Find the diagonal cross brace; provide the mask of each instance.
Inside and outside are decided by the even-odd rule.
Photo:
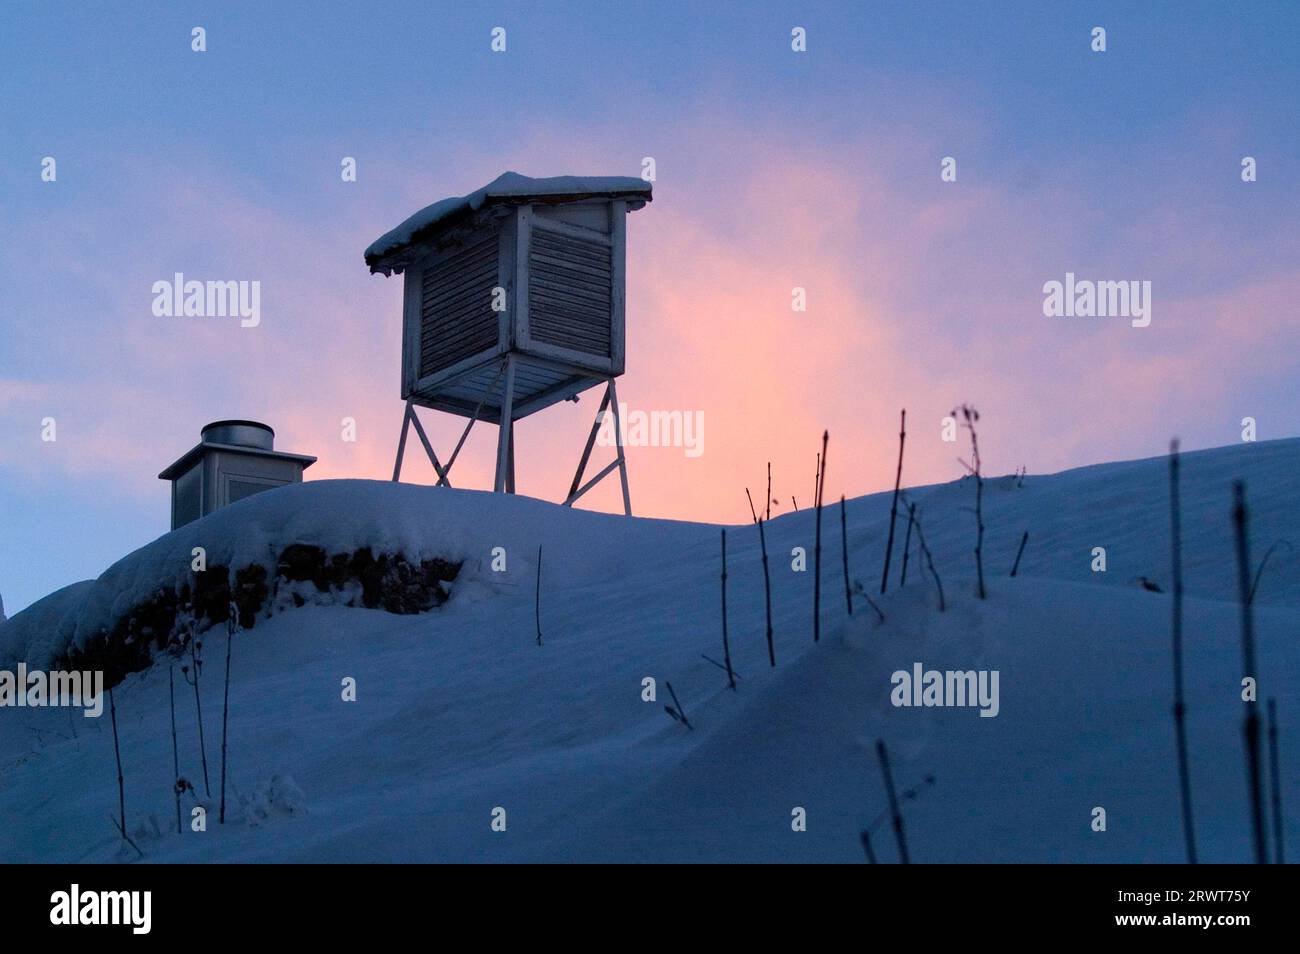
[[[399,480],[405,449],[408,429],[413,423],[417,434],[435,470],[439,476],[438,485],[451,486],[447,476],[449,468],[444,468],[436,455],[410,400],[408,400],[405,409],[392,480],[395,482]]]
[[[564,505],[571,506],[598,482],[617,468],[620,472],[622,494],[626,516],[631,514],[626,465],[615,385],[612,377],[608,382],[604,396],[595,418]],[[584,484],[582,480],[604,416],[611,403],[615,429],[616,453],[615,459]]]

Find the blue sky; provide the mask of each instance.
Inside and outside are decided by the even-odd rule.
[[[1259,417],[1262,438],[1297,435],[1295,402],[1300,122],[1300,8],[1294,4],[792,3],[428,3],[364,5],[6,3],[0,25],[0,590],[10,614],[57,587],[90,576],[167,529],[167,491],[155,474],[192,444],[206,420],[251,415],[276,425],[281,447],[321,455],[320,476],[384,477],[397,429],[397,283],[366,274],[361,249],[419,206],[478,187],[501,172],[638,174],[642,156],[657,157],[656,202],[632,219],[628,394],[656,407],[704,407],[717,451],[695,462],[634,452],[634,505],[644,514],[730,521],[748,517],[741,488],[772,458],[788,471],[807,469],[823,423],[844,440],[827,494],[878,491],[893,478],[884,450],[899,405],[933,417],[966,397],[993,409],[989,458],[1004,468],[1049,469],[1157,452],[1173,432],[1195,447],[1234,442],[1242,415]],[[1101,326],[1049,326],[1033,309],[1039,286],[1067,270],[1154,281],[1159,309],[1148,337]],[[161,324],[148,313],[150,283],[180,269],[197,277],[260,278],[269,319],[256,338],[223,328]],[[555,498],[585,426],[578,414],[537,432],[524,492]],[[832,307],[817,328],[786,333],[753,288],[783,266]],[[918,444],[913,480],[958,477],[949,449]],[[780,409],[744,391],[744,378],[785,382]],[[361,445],[345,448],[330,437],[344,413],[363,420]],[[959,157],[959,192],[945,191],[936,172],[940,155]],[[1242,155],[1259,159],[1259,181],[1245,186],[1237,172]],[[340,183],[340,157],[357,157],[359,182]],[[38,441],[44,416],[58,419],[56,445]],[[791,27],[807,28],[808,53],[791,53]],[[507,53],[489,51],[491,27],[507,28]],[[490,446],[465,464],[474,478],[489,468]],[[1108,51],[1090,51],[1089,29],[1106,27]],[[41,182],[41,157],[57,158],[58,182]],[[207,53],[190,51],[191,27],[207,29]],[[455,440],[457,424],[431,423],[437,441]]]

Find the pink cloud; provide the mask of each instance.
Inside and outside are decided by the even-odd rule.
[[[769,460],[780,512],[812,502],[814,459],[824,427],[832,432],[827,499],[891,486],[900,407],[909,407],[908,483],[958,477],[961,448],[939,441],[939,420],[955,403],[970,399],[985,414],[987,461],[992,470],[1051,469],[1136,451],[1151,434],[1177,431],[1187,406],[1225,411],[1232,382],[1254,373],[1286,371],[1290,352],[1274,346],[1287,330],[1300,276],[1288,271],[1198,297],[1159,287],[1152,328],[1071,323],[1042,316],[1040,284],[1072,267],[1074,245],[1059,223],[1089,219],[1088,200],[1059,188],[1010,191],[965,184],[944,191],[937,174],[899,177],[899,157],[918,143],[870,136],[833,148],[754,129],[686,123],[660,151],[656,200],[629,222],[628,368],[619,395],[635,409],[704,412],[705,454],[691,459],[679,448],[630,448],[633,505],[638,514],[727,521],[748,519],[745,485],[759,498]],[[441,188],[426,170],[393,170],[412,197],[410,206],[386,213],[353,205],[332,213],[333,225],[275,210],[201,163],[164,183],[135,182],[123,191],[144,210],[150,233],[106,250],[92,238],[112,231],[112,208],[82,220],[59,257],[112,304],[100,323],[85,328],[70,372],[56,380],[13,375],[0,388],[6,420],[25,422],[56,402],[69,440],[56,459],[0,448],[0,459],[39,480],[43,467],[114,474],[125,493],[157,495],[156,472],[191,445],[201,424],[219,417],[256,417],[276,427],[278,447],[319,456],[310,477],[389,477],[402,408],[398,395],[400,280],[368,276],[360,250],[380,231],[420,205],[509,167],[540,176],[560,171],[625,171],[636,162],[612,132],[594,144],[552,132],[518,137],[515,160],[546,154],[548,168],[487,154],[450,157],[463,182]],[[600,392],[518,424],[520,491],[554,500],[566,491]],[[178,270],[263,281],[263,324],[251,330],[217,319],[157,319],[149,313],[149,284]],[[453,484],[484,487],[491,483],[496,429],[479,424],[455,469]],[[425,412],[428,433],[444,458],[458,438],[464,420]],[[1214,242],[1167,253],[1174,265],[1213,267]],[[611,479],[582,504],[619,510],[617,483]],[[409,478],[432,480],[415,443],[408,445]],[[724,179],[716,177],[716,148],[736,157]],[[1159,228],[1176,235],[1181,212],[1167,208]],[[808,311],[790,310],[795,285],[807,289]],[[357,420],[358,442],[340,439],[345,416]]]

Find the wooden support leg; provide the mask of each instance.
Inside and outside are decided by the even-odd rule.
[[[406,440],[411,418],[412,410],[411,404],[408,399],[404,412],[392,479],[393,483],[399,481],[404,454]]]
[[[630,500],[626,462],[621,425],[620,413],[614,379],[610,378],[608,389],[613,410],[617,447],[617,458],[619,467],[622,493],[626,515],[631,516]]]
[[[498,448],[494,487],[495,492],[505,492],[510,458],[513,412],[514,370],[514,359],[510,356],[507,361],[499,427]]]
[[[507,493],[513,494],[516,492],[515,485],[515,445],[513,433],[513,420],[509,427],[509,452],[507,478]]]

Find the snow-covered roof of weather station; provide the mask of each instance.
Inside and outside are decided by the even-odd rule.
[[[596,198],[629,200],[629,210],[639,209],[652,198],[652,185],[641,178],[624,176],[561,176],[534,178],[507,171],[483,187],[464,196],[446,198],[427,206],[375,241],[365,250],[365,260],[372,272],[390,273],[404,266],[397,258],[408,248],[432,237],[440,231],[489,206],[539,202],[554,203]]]

